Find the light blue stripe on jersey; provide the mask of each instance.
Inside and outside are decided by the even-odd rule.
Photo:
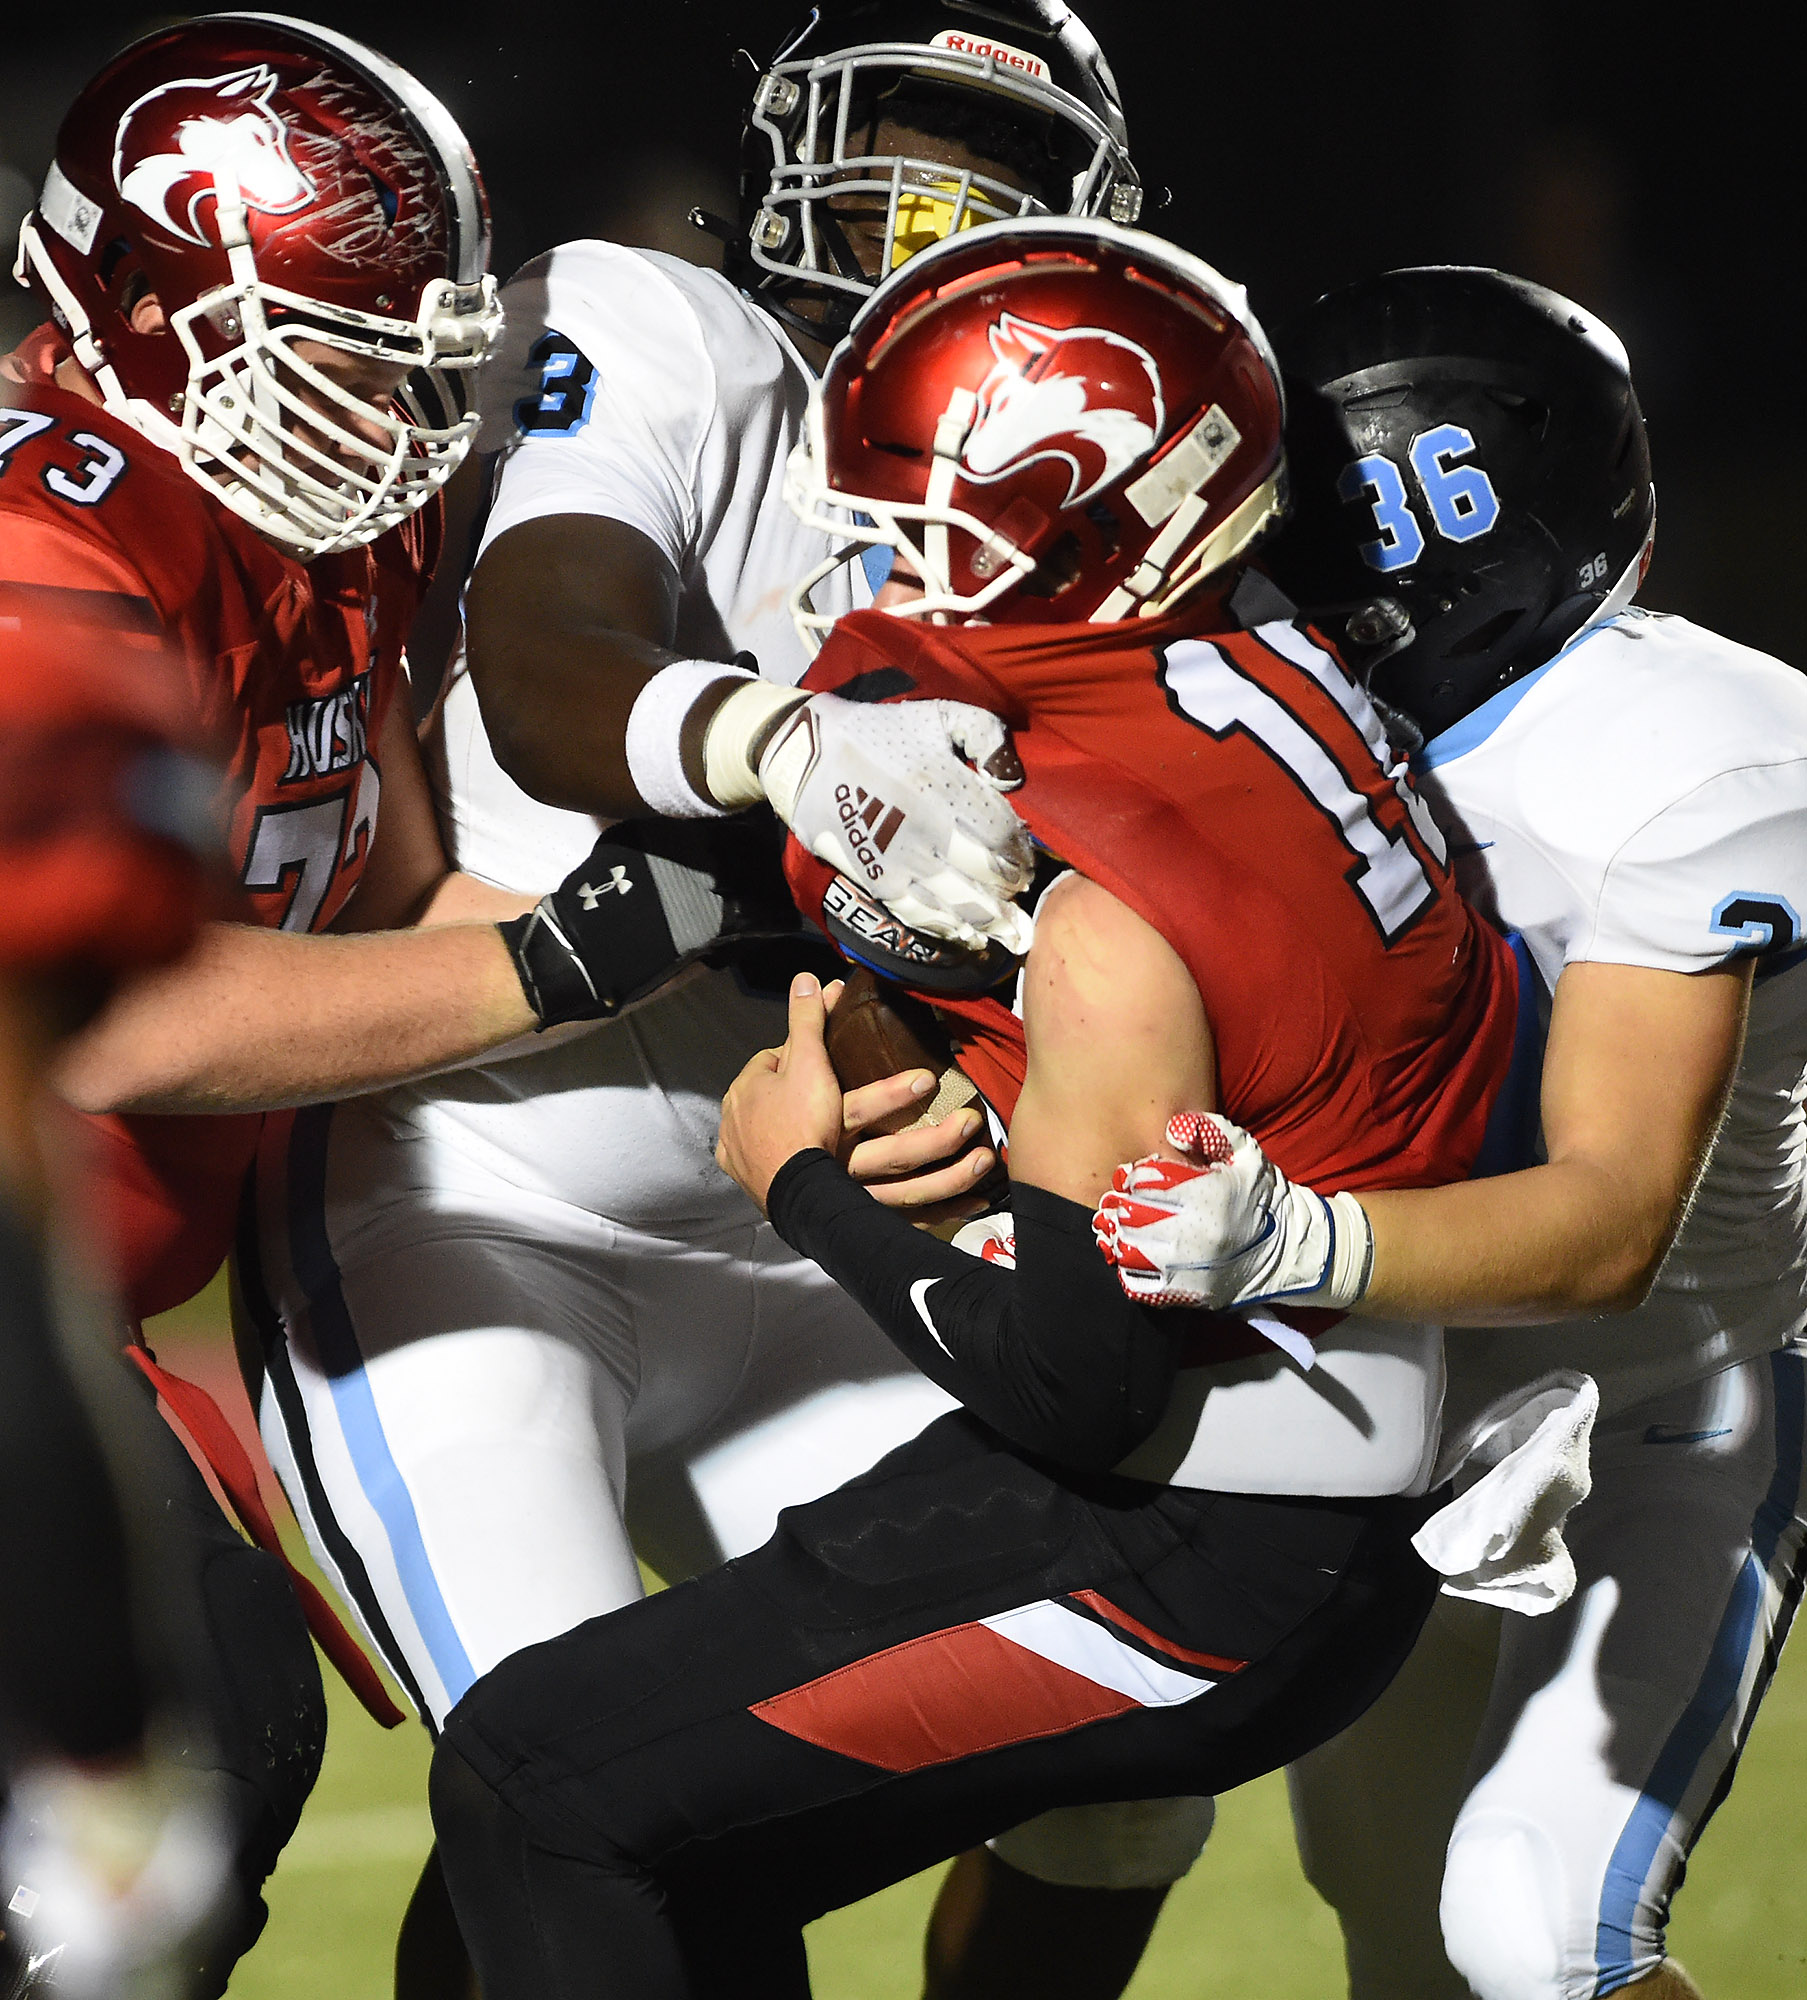
[[[1492,735],[1538,682],[1566,657],[1613,622],[1609,620],[1599,624],[1589,624],[1540,667],[1507,686],[1423,746],[1413,760],[1416,771],[1430,771],[1475,749]]]
[[[1563,656],[1559,653],[1539,668],[1503,689],[1425,745],[1414,760],[1415,769],[1427,772],[1468,753],[1493,734],[1517,705]]]
[[[308,1302],[318,1356],[331,1388],[335,1411],[358,1481],[383,1525],[410,1610],[451,1706],[476,1678],[428,1559],[412,1498],[395,1462],[374,1401],[326,1225],[325,1180],[331,1105],[296,1112],[289,1158],[289,1220],[292,1266]]]
[[[1775,1429],[1775,1467],[1770,1486],[1753,1522],[1750,1550],[1742,1564],[1696,1693],[1662,1749],[1621,1834],[1606,1871],[1595,1945],[1596,1995],[1606,1996],[1627,1985],[1636,1971],[1633,1943],[1637,1914],[1650,1871],[1703,1758],[1718,1735],[1738,1695],[1756,1636],[1778,1547],[1795,1522],[1800,1501],[1807,1402],[1807,1358],[1790,1350],[1771,1355]]]

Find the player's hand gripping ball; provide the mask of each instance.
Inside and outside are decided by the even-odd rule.
[[[1181,1159],[1151,1154],[1118,1168],[1093,1217],[1094,1236],[1128,1296],[1146,1304],[1234,1310],[1276,1303],[1345,1309],[1365,1292],[1372,1261],[1372,1235],[1365,1213],[1354,1196],[1342,1191],[1327,1200],[1308,1188],[1295,1187],[1245,1130],[1214,1114],[1180,1113],[1169,1120],[1164,1137]]]
[[[813,1148],[834,1152],[877,1200],[924,1222],[967,1217],[985,1204],[975,1194],[997,1161],[980,1139],[984,1118],[965,1102],[971,1088],[952,1066],[945,1048],[931,1048],[880,997],[870,975],[856,974],[844,989],[838,982],[823,992],[808,974],[792,982],[786,1045],[754,1055],[724,1099],[716,1161],[763,1208],[776,1171],[796,1152]],[[855,1000],[845,1024],[831,1029],[850,992]],[[838,1075],[830,1040],[848,1073]]]
[[[975,1087],[955,1063],[951,1044],[929,1009],[898,994],[863,966],[851,972],[829,1015],[826,1039],[828,1054],[845,1093],[844,1118],[849,1141],[842,1160],[880,1203],[909,1211],[912,1220],[927,1227],[968,1218],[985,1206],[981,1193],[998,1160],[985,1138],[985,1119]]]
[[[988,938],[1019,955],[1027,950],[1033,926],[1013,900],[1030,885],[1034,861],[1027,831],[1004,798],[1024,777],[1003,722],[983,709],[942,699],[871,705],[824,693],[810,696],[786,716],[759,757],[759,776],[769,802],[806,849],[855,882],[912,928],[983,951]]]
[[[843,1090],[850,1093],[903,1073],[928,1070],[937,1080],[927,1104],[918,1099],[863,1120],[864,1129],[885,1137],[936,1124],[976,1099],[977,1090],[954,1063],[951,1045],[926,1008],[905,1009],[892,1002],[878,978],[863,966],[850,973],[828,1017],[826,1050]]]
[[[836,1153],[843,1136],[843,1094],[823,1043],[827,1003],[817,979],[803,972],[790,983],[787,1042],[780,1048],[759,1051],[747,1064],[726,1093],[716,1153],[717,1162],[764,1211],[769,1188],[779,1169],[796,1153],[814,1148]]]

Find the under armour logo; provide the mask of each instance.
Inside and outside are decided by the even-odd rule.
[[[594,912],[604,896],[618,893],[624,896],[631,893],[634,885],[628,878],[626,866],[618,865],[612,868],[610,881],[598,888],[588,883],[579,885],[577,893],[586,912]]]

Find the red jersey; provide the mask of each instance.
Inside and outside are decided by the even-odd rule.
[[[179,957],[214,906],[210,827],[197,807],[211,774],[188,750],[182,678],[155,634],[80,623],[0,583],[0,971],[25,975],[87,973],[105,980]]]
[[[936,628],[864,612],[840,623],[805,680],[809,688],[958,699],[993,711],[1009,724],[1027,777],[1010,801],[1040,843],[1133,908],[1174,946],[1200,990],[1215,1042],[1222,1111],[1252,1132],[1289,1177],[1323,1191],[1435,1185],[1467,1175],[1511,1053],[1517,973],[1509,948],[1457,895],[1441,839],[1391,751],[1369,701],[1321,640],[1287,618],[1244,629],[1211,629],[1197,611],[1160,625]],[[996,1049],[1018,1029],[996,1000],[961,1006]],[[1008,1050],[987,1064],[981,1043],[975,1080],[1013,1105]]]
[[[376,825],[380,776],[373,754],[401,678],[404,643],[438,552],[441,513],[435,505],[372,545],[301,565],[209,497],[170,455],[96,405],[55,385],[54,371],[70,350],[48,325],[0,363],[0,588],[72,594],[165,637],[181,664],[190,716],[225,771],[215,802],[247,921],[300,932],[324,930],[345,906],[362,875]],[[258,1117],[127,1117],[96,1120],[108,1168],[103,1211],[114,1218],[122,1286],[138,1314],[167,1309],[207,1280],[230,1245],[240,1180],[257,1144]]]

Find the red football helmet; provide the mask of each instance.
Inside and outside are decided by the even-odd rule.
[[[874,294],[831,359],[790,467],[786,494],[798,516],[844,545],[794,593],[793,612],[808,644],[833,622],[813,610],[810,593],[833,569],[875,547],[893,549],[921,576],[925,595],[898,608],[898,616],[1064,623],[1157,617],[1247,549],[1283,510],[1282,397],[1274,356],[1239,287],[1170,243],[1099,220],[1044,217],[997,225],[947,240],[909,261]]]
[[[304,560],[371,540],[408,515],[449,478],[473,440],[475,373],[500,331],[484,188],[466,142],[447,110],[410,75],[374,51],[324,28],[270,14],[200,17],[128,47],[80,95],[66,117],[38,206],[22,227],[16,276],[42,293],[112,411],[179,456],[186,469],[222,502]],[[304,344],[359,359],[371,380],[364,395],[346,387],[304,355]],[[132,310],[154,292],[169,330],[136,331]]]

